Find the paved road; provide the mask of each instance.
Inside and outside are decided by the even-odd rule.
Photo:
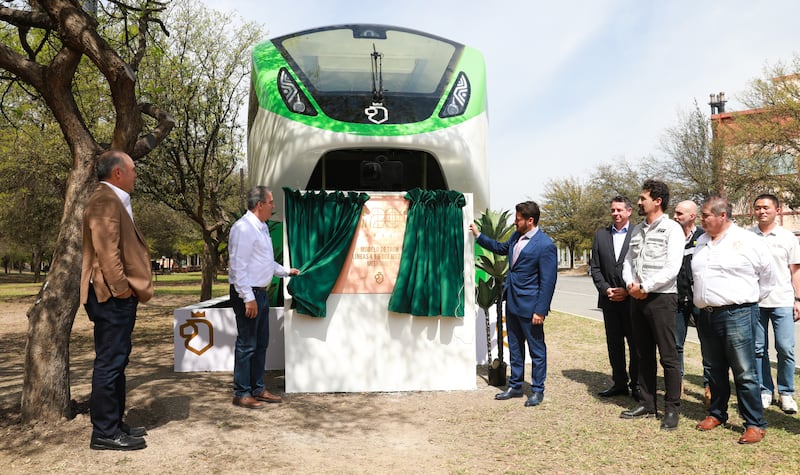
[[[597,292],[591,279],[587,276],[575,276],[559,274],[555,293],[552,304],[552,309],[560,311],[602,321],[602,312],[596,307],[597,301]],[[795,323],[795,359],[796,367],[800,367],[800,324]],[[694,327],[689,327],[687,334],[687,341],[699,343]],[[775,357],[774,344],[774,338],[770,330],[770,352],[773,362]]]

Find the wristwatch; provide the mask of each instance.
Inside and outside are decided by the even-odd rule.
[[[794,299],[795,301],[796,302],[800,302],[800,297],[796,297],[796,295]]]

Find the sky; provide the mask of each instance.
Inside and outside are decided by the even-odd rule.
[[[692,111],[696,100],[703,112],[710,114],[709,93],[725,92],[728,100],[726,111],[745,109],[740,100],[752,80],[766,77],[766,69],[779,63],[789,64],[800,51],[800,0],[571,0],[543,2],[538,0],[494,1],[375,0],[369,1],[343,0],[201,0],[215,10],[237,12],[246,20],[261,23],[270,38],[315,27],[347,23],[379,23],[421,30],[474,47],[483,53],[487,68],[489,115],[489,173],[491,209],[513,210],[516,203],[529,199],[540,201],[548,181],[575,177],[585,183],[597,166],[623,160],[633,163],[649,157],[663,157],[661,142],[667,129],[678,124],[680,114]]]

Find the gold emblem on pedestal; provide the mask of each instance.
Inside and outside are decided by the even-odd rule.
[[[186,320],[186,322],[179,327],[181,337],[184,338],[184,348],[199,356],[212,347],[214,342],[214,336],[213,325],[209,321],[205,319],[205,312],[191,312],[191,318]],[[197,343],[191,341],[201,334],[201,330],[206,330],[208,335],[207,342],[203,347],[196,347]]]

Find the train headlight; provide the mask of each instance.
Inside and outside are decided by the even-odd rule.
[[[469,102],[471,90],[469,80],[464,72],[460,72],[439,114],[439,118],[444,118],[453,117],[461,115],[465,112]]]
[[[295,113],[312,116],[316,116],[317,112],[311,104],[309,100],[301,90],[286,68],[281,68],[278,73],[278,83],[280,95],[288,109]]]

